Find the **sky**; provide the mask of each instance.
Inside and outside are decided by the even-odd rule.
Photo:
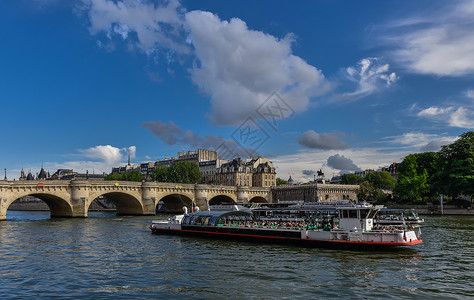
[[[267,156],[274,162],[278,177],[304,182],[312,179],[316,171],[321,169],[327,178],[340,174],[369,169],[377,169],[402,160],[407,154],[439,150],[441,146],[451,143],[462,133],[474,129],[474,1],[372,1],[245,1],[49,0],[7,0],[0,2],[0,121],[0,167],[7,170],[8,179],[18,178],[22,168],[35,174],[42,166],[52,174],[59,168],[70,168],[77,172],[110,173],[112,166],[126,165],[129,154],[134,164],[177,156],[177,152],[199,149],[217,150],[221,158]]]

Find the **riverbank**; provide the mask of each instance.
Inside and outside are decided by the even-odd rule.
[[[415,209],[419,215],[470,215],[474,216],[474,210],[472,209],[461,208],[451,205],[444,205],[442,213],[438,204],[437,206],[431,205],[397,205],[391,204],[393,205],[387,205],[388,208],[395,209]]]

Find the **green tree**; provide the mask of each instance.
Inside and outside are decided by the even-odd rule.
[[[121,181],[123,180],[123,174],[108,174],[104,179],[106,180]]]
[[[383,203],[385,202],[387,198],[383,191],[374,187],[369,181],[364,181],[359,185],[359,189],[357,191],[357,196],[359,201],[363,201],[377,203]]]
[[[361,184],[364,180],[361,176],[354,174],[343,174],[341,177],[341,182],[342,184],[357,185]]]
[[[418,165],[417,171],[418,173],[422,173],[424,168],[427,172],[429,178],[433,176],[436,173],[437,169],[437,165],[436,165],[439,158],[439,154],[436,152],[423,152],[425,153],[412,154],[416,156],[416,161]]]
[[[122,181],[138,181],[138,182],[142,180],[142,177],[139,171],[131,171],[121,174],[110,174],[105,177],[105,180]]]
[[[280,178],[276,178],[276,185],[281,185],[289,183],[287,181]]]
[[[428,172],[424,169],[419,172],[417,171],[418,169],[417,156],[414,154],[409,154],[398,167],[398,179],[394,189],[395,198],[403,202],[407,202],[418,201],[422,195],[426,194],[429,190],[429,186],[427,183],[428,176]]]
[[[156,167],[152,170],[151,177],[153,181],[162,182],[172,182],[168,180],[169,167],[168,166],[164,166],[160,165]]]
[[[184,161],[180,161],[172,164],[169,166],[157,166],[152,172],[151,176],[154,181],[163,182],[192,184],[197,183],[201,180],[201,173],[196,163]]]
[[[391,176],[389,172],[385,171],[373,171],[369,173],[365,176],[365,180],[369,181],[376,189],[391,189],[395,186],[396,180]]]
[[[169,170],[169,174],[172,179],[176,180],[175,182],[180,183],[191,184],[198,183],[201,179],[201,173],[196,163],[184,161],[180,161],[171,165]]]
[[[137,170],[133,171],[132,171],[124,173],[123,180],[128,181],[134,181],[138,182],[142,181],[142,177],[141,173]]]
[[[459,139],[449,145],[443,146],[439,153],[439,158],[437,162],[437,171],[433,177],[432,180],[434,188],[437,192],[449,195],[454,199],[459,195],[465,195],[474,196],[474,130],[461,134]]]

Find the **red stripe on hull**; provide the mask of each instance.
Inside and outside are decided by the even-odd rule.
[[[163,233],[180,234],[193,235],[208,236],[238,238],[257,240],[277,241],[296,242],[309,246],[313,244],[318,245],[325,245],[331,247],[341,248],[354,246],[355,247],[363,247],[367,246],[378,247],[376,246],[383,247],[409,246],[422,243],[422,240],[417,240],[404,243],[386,242],[374,242],[352,241],[326,240],[303,239],[299,238],[283,237],[275,236],[257,235],[233,233],[226,232],[224,233],[220,232],[192,230],[174,229],[152,228],[150,227],[153,233]]]

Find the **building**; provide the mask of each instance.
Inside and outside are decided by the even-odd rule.
[[[177,162],[184,161],[193,162],[197,164],[201,173],[201,183],[208,184],[236,186],[250,186],[267,187],[276,186],[276,171],[271,161],[267,158],[260,156],[255,156],[250,158],[245,161],[240,158],[236,158],[231,161],[219,159],[217,152],[203,149],[198,149],[194,151],[179,152],[177,157],[167,158],[153,162],[146,162],[138,165],[129,163],[125,166],[112,168],[112,174],[121,174],[132,171],[138,170],[144,178],[150,178],[154,169],[159,166],[169,166]]]
[[[231,161],[223,164],[218,168],[216,170],[216,184],[232,186],[252,186],[252,170],[251,166],[246,164],[241,158],[236,158]]]
[[[387,167],[383,167],[381,170],[381,171],[385,171],[389,172],[392,177],[397,178],[398,176],[398,166],[401,164],[394,162]]]
[[[217,184],[216,173],[217,173],[217,169],[221,167],[223,163],[227,163],[230,161],[221,159],[215,159],[217,160],[203,161],[199,162],[199,169],[201,173],[201,182],[205,184]]]
[[[276,186],[276,173],[275,169],[271,163],[271,162],[260,163],[255,170],[254,168],[252,180],[253,182],[252,186],[261,187],[269,187]]]
[[[199,149],[195,151],[189,151],[185,153],[183,152],[178,152],[178,156],[177,160],[180,161],[189,161],[198,163],[200,162],[217,160],[218,158],[218,153],[215,151],[207,150],[203,149]]]
[[[276,186],[276,171],[271,161],[267,158],[259,156],[249,158],[247,161],[243,161],[241,158],[237,158],[227,163],[225,163],[216,169],[216,184],[226,185],[249,186],[267,187]]]

